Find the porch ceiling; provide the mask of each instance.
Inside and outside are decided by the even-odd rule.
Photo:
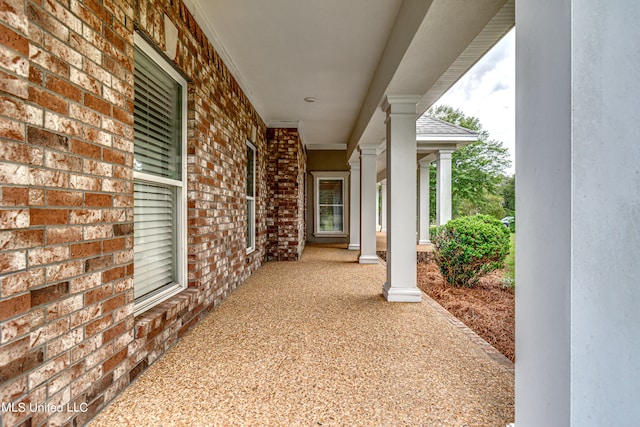
[[[514,25],[514,0],[357,0],[325,0],[317,2],[294,0],[184,0],[244,91],[268,125],[298,127],[307,148],[344,148],[350,156],[359,143],[382,144],[385,135],[384,118],[379,106],[386,95],[418,94],[423,96],[419,109],[420,114],[431,105]],[[318,99],[315,103],[304,102],[305,96]]]

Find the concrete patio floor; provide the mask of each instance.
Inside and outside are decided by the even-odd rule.
[[[329,246],[308,246],[300,262],[272,262],[265,265],[124,391],[92,422],[91,426],[119,426],[290,425],[294,426],[343,425],[504,426],[514,420],[514,372],[491,358],[485,349],[452,322],[425,295],[422,303],[387,303],[380,294],[385,275],[384,265],[358,265],[356,252]]]

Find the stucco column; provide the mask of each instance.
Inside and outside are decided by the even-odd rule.
[[[421,302],[421,293],[416,284],[416,190],[416,147],[416,105],[420,98],[419,96],[388,96],[382,107],[386,114],[387,166],[387,280],[383,288],[383,293],[388,302]]]
[[[383,180],[381,183],[381,232],[387,232],[387,181]]]
[[[381,230],[380,221],[380,209],[379,202],[380,190],[380,186],[377,182],[376,184],[376,204],[375,202],[376,208],[376,230],[377,232],[380,228]]]
[[[349,162],[350,170],[350,188],[349,192],[350,196],[349,215],[349,241],[348,250],[360,250],[360,164],[359,160]]]
[[[453,150],[441,150],[437,153],[436,164],[436,169],[437,173],[436,178],[436,221],[437,225],[442,225],[448,222],[452,216],[452,187],[451,180],[452,156]]]
[[[429,175],[432,159],[424,159],[419,162],[418,174],[419,172],[418,191],[418,224],[419,228],[418,235],[418,245],[431,244],[429,231],[430,223],[429,219],[430,209]]]
[[[516,0],[516,161],[517,165],[516,300],[516,427],[553,426],[583,427],[636,425],[640,419],[640,309],[639,264],[640,147],[637,143],[637,126],[640,56],[634,53],[640,40],[640,1],[611,2],[564,0]]]
[[[360,171],[361,175],[360,188],[360,250],[359,263],[364,264],[378,264],[378,259],[376,249],[376,221],[375,217],[376,189],[376,147],[360,146]]]

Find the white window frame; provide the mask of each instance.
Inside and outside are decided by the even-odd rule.
[[[136,299],[134,305],[134,316],[139,315],[187,288],[187,188],[186,184],[187,176],[186,158],[187,154],[187,81],[150,45],[138,33],[134,33],[134,44],[147,55],[182,87],[182,100],[181,175],[181,181],[145,173],[134,171],[134,181],[153,183],[172,186],[176,189],[176,199],[177,203],[176,210],[176,282],[164,287],[160,290]],[[134,267],[134,287],[135,285],[135,265]]]
[[[347,237],[349,232],[348,228],[349,226],[349,208],[348,204],[347,183],[349,175],[349,172],[331,171],[313,171],[312,174],[314,181],[314,236],[321,237]],[[320,231],[320,214],[319,191],[319,186],[320,180],[328,180],[326,179],[338,180],[342,182],[343,210],[343,231]]]
[[[246,194],[246,200],[252,202],[252,206],[251,213],[247,212],[247,219],[249,227],[249,237],[251,244],[246,249],[246,253],[249,254],[256,250],[256,196],[255,198],[256,190],[256,161],[257,151],[255,146],[252,142],[248,140],[246,144],[248,149],[253,151],[253,163],[252,167],[253,171],[252,178],[253,176],[253,186],[252,184],[253,193],[252,195]]]

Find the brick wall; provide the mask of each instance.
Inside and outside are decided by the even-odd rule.
[[[267,260],[273,260],[290,261],[299,259],[305,246],[306,234],[304,223],[306,198],[305,196],[306,157],[297,129],[276,128],[269,128],[267,132],[267,148],[268,152],[267,179],[269,186],[269,202],[267,210]]]
[[[7,412],[0,414],[3,425],[84,424],[263,263],[266,255],[267,227],[267,146],[265,125],[180,0],[96,0],[48,1],[2,0],[0,10],[0,403],[88,404],[88,412]],[[180,31],[175,65],[188,77],[188,289],[139,316],[134,318],[133,281],[133,44],[134,26],[164,51],[164,13]],[[257,128],[256,252],[245,254],[245,143],[253,127]],[[287,245],[300,248],[304,241],[303,228],[287,237]],[[289,154],[303,164],[300,145],[292,145],[298,152]],[[299,184],[304,165],[289,177]],[[302,215],[301,198],[293,215]]]

